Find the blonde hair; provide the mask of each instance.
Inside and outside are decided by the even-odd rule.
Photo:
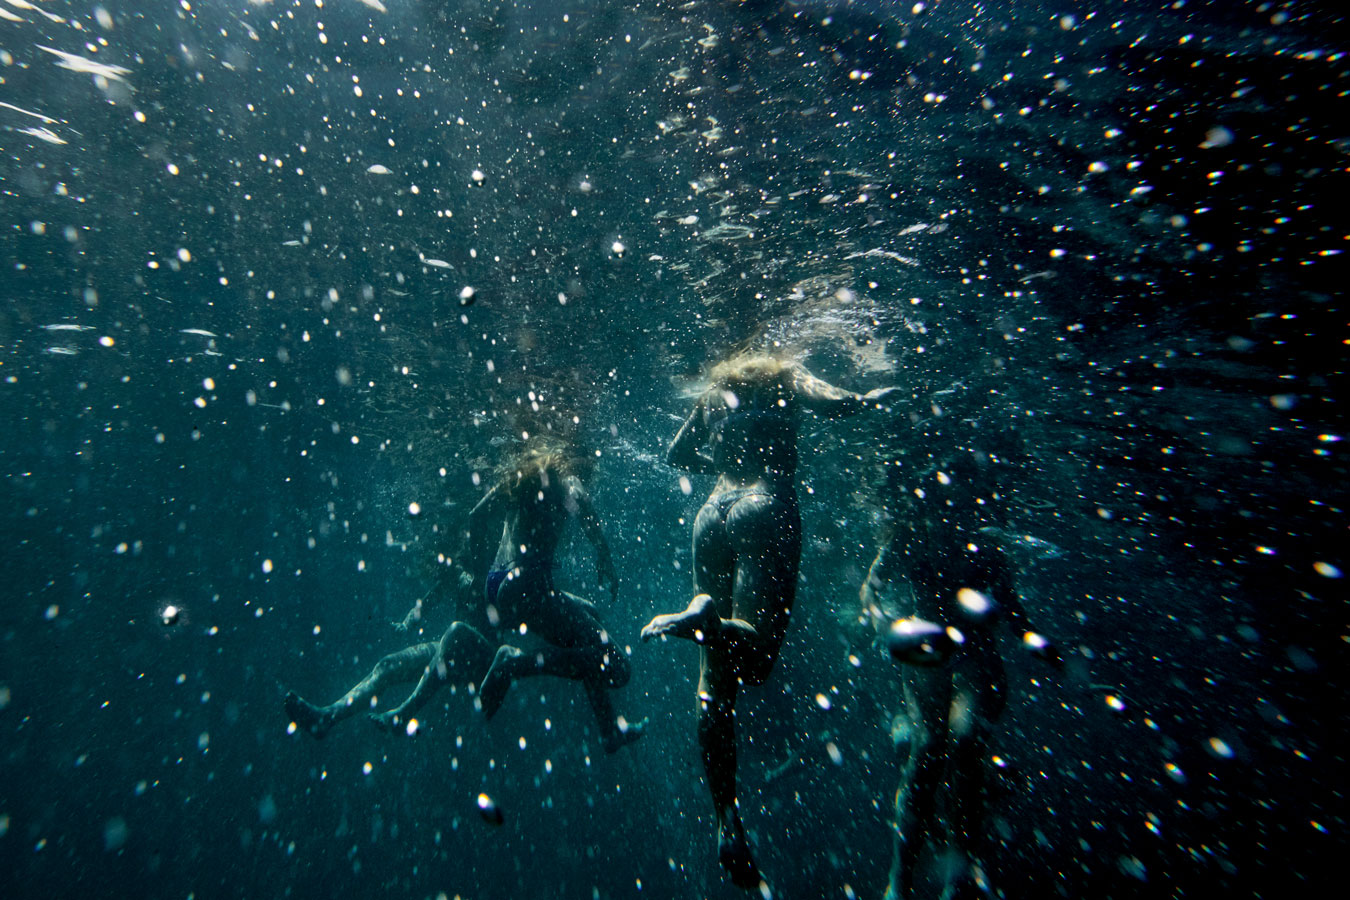
[[[589,459],[566,441],[553,435],[538,435],[530,437],[525,445],[498,466],[496,471],[497,483],[508,496],[515,497],[524,489],[532,487],[536,489],[545,481],[547,472],[561,477],[574,476],[584,481],[590,476],[593,467]]]
[[[776,389],[779,395],[790,392],[795,373],[799,366],[795,361],[766,353],[750,351],[736,354],[714,365],[709,373],[710,387],[717,390],[757,393],[769,389]]]

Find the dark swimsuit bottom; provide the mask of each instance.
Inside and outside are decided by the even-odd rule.
[[[541,566],[525,569],[519,566],[512,566],[504,568],[494,568],[487,573],[484,585],[484,595],[486,603],[499,607],[503,587],[509,582],[519,582],[517,601],[551,596],[553,592],[552,569],[548,566]]]
[[[705,506],[714,506],[720,516],[724,519],[735,504],[744,499],[752,497],[763,497],[772,501],[776,498],[771,492],[764,488],[757,486],[730,489],[719,492],[712,496],[705,502]]]
[[[486,602],[490,604],[495,603],[496,597],[501,586],[514,569],[508,568],[506,569],[493,569],[489,571],[486,577],[484,594]]]

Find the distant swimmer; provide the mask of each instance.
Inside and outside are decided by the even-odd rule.
[[[392,727],[395,720],[402,721],[408,734],[415,733],[419,725],[411,715],[430,699],[444,682],[452,681],[474,691],[488,670],[496,646],[484,634],[496,634],[474,597],[474,589],[482,582],[461,571],[460,576],[451,580],[462,620],[453,622],[438,641],[419,642],[381,658],[369,674],[333,703],[323,706],[312,703],[293,692],[287,692],[283,707],[293,726],[321,739],[339,722],[362,712],[368,712],[379,725]],[[414,683],[416,688],[401,704],[388,714],[370,712],[378,705],[380,694],[392,685]],[[404,623],[419,619],[427,596],[420,601]]]
[[[475,689],[482,711],[490,720],[500,708],[516,679],[550,674],[581,682],[595,715],[604,747],[610,753],[642,736],[643,722],[629,723],[614,713],[610,692],[627,684],[632,671],[623,649],[612,640],[589,601],[556,588],[553,582],[554,555],[566,521],[573,516],[596,549],[598,578],[615,596],[618,582],[608,546],[583,481],[587,465],[586,457],[571,453],[562,442],[535,439],[500,468],[496,482],[470,514],[467,557],[484,578],[460,577],[460,601],[467,621],[455,621],[439,642],[418,644],[382,659],[367,677],[336,702],[322,708],[289,693],[285,709],[296,724],[320,738],[338,721],[375,704],[379,689],[388,684],[417,680],[416,688],[399,706],[370,716],[381,727],[415,730],[411,717],[447,680],[454,679]],[[507,632],[516,640],[527,633],[542,640],[526,649],[499,640]],[[405,623],[421,614],[420,602]]]
[[[503,467],[497,482],[471,514],[471,534],[488,534],[488,522],[504,519],[495,556],[484,585],[484,601],[488,617],[510,632],[535,634],[548,643],[527,650],[509,644],[499,647],[478,691],[484,713],[490,718],[498,711],[515,679],[551,675],[581,681],[592,707],[605,748],[610,752],[641,737],[643,723],[629,723],[614,714],[610,692],[627,684],[632,672],[624,651],[598,619],[593,603],[556,588],[553,581],[554,557],[566,520],[573,515],[596,550],[598,581],[617,597],[618,579],[602,529],[582,479],[590,470],[586,456],[569,452],[560,442],[537,440]]]
[[[985,765],[991,728],[1006,706],[1007,680],[994,626],[1005,620],[1032,654],[1057,666],[1060,660],[1053,644],[1029,624],[1014,585],[1014,568],[1004,547],[994,537],[1006,534],[994,472],[1003,464],[997,456],[964,446],[946,448],[915,467],[889,466],[884,500],[893,517],[859,594],[864,617],[881,633],[892,659],[901,664],[904,704],[893,726],[902,775],[895,799],[893,860],[886,897],[892,900],[913,897],[916,868],[924,845],[946,850],[946,858],[953,861],[941,896],[965,896],[972,888],[993,895],[979,855],[983,838]]]
[[[797,363],[764,354],[742,354],[717,364],[710,373],[710,387],[702,394],[668,450],[667,463],[692,471],[717,475],[717,482],[693,524],[693,573],[695,597],[682,612],[657,616],[643,629],[642,638],[673,637],[694,641],[702,648],[698,696],[698,733],[705,771],[717,818],[719,861],[737,886],[753,889],[762,883],[739,815],[736,793],[737,760],[734,707],[740,685],[762,685],[772,671],[786,632],[795,595],[801,544],[801,527],[796,489],[797,437],[802,420],[812,416],[839,417],[881,407],[894,388],[882,388],[864,395],[842,390],[819,379]]]

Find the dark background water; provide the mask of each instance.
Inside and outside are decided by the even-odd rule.
[[[688,598],[688,523],[707,484],[686,495],[659,457],[688,407],[685,384],[736,342],[767,334],[845,387],[903,386],[912,399],[892,415],[811,428],[803,438],[804,581],[778,672],[740,707],[742,807],[764,870],[780,897],[880,896],[889,862],[898,673],[856,623],[857,593],[885,513],[878,464],[942,445],[931,405],[953,395],[981,441],[1014,449],[1014,525],[1062,552],[1027,556],[1020,582],[1028,608],[1069,661],[1057,674],[1008,648],[1012,692],[994,744],[1009,764],[990,789],[991,877],[1008,896],[1322,895],[1344,845],[1345,481],[1343,257],[1347,130],[1345,22],[1330,3],[1029,4],[474,2],[233,3],[45,6],[4,24],[0,90],[1,334],[4,589],[0,617],[0,865],[6,896],[736,896],[719,874],[693,730],[694,649],[636,642],[640,624]],[[633,653],[635,677],[618,702],[629,718],[650,717],[648,737],[613,757],[602,753],[575,684],[521,685],[490,725],[459,695],[438,697],[415,741],[349,721],[322,742],[285,732],[284,689],[329,700],[405,639],[388,625],[432,586],[485,476],[519,430],[569,426],[599,458],[594,491],[624,582],[605,619]],[[562,579],[596,594],[585,541],[571,541]],[[45,47],[125,68],[109,77],[69,70]],[[480,790],[498,799],[507,824],[491,829],[473,806]],[[159,624],[166,603],[185,609],[177,628]],[[1109,689],[1129,701],[1123,716],[1102,702]]]

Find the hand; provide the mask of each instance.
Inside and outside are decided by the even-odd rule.
[[[1064,664],[1056,646],[1040,633],[1029,630],[1022,635],[1023,647],[1034,656],[1048,663],[1055,668],[1059,668]]]
[[[901,390],[895,386],[890,386],[871,390],[864,395],[864,400],[874,403],[878,403],[884,408],[889,410],[890,406],[886,399],[897,393]]]
[[[404,632],[408,631],[413,625],[421,619],[423,606],[422,602],[419,599],[401,621],[392,623],[394,627],[397,631]]]
[[[610,592],[612,601],[617,599],[618,583],[617,574],[612,564],[605,565],[602,564],[597,566],[597,575],[599,583],[603,586],[607,586]]]

